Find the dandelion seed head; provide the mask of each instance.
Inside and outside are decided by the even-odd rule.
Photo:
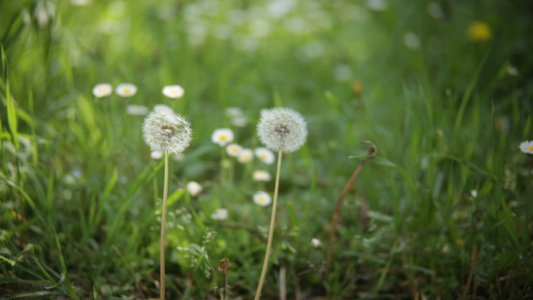
[[[145,118],[143,126],[143,135],[146,142],[153,151],[158,151],[177,154],[183,152],[189,145],[192,138],[192,131],[188,122],[181,116],[164,110],[163,110],[158,111],[153,111]]]
[[[306,123],[302,116],[294,110],[287,108],[274,108],[269,111],[263,113],[257,127],[260,141],[268,148],[275,151],[292,152],[297,150],[306,142],[307,132]]]

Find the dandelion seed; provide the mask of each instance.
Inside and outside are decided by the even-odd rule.
[[[470,25],[467,31],[467,38],[473,42],[478,42],[490,40],[492,36],[491,30],[487,23],[477,21],[479,22],[475,22]]]
[[[130,83],[124,83],[118,85],[115,90],[115,93],[123,97],[131,97],[136,94],[137,90],[137,87],[134,85]]]
[[[177,154],[182,152],[189,146],[192,136],[192,131],[188,122],[182,117],[176,114],[165,111],[153,111],[145,118],[143,126],[143,135],[146,142],[151,148],[153,152],[157,150],[164,152]]]
[[[155,150],[157,151],[152,151],[151,154],[151,158],[155,160],[158,160],[162,158],[163,154],[161,151]]]
[[[172,107],[171,109],[168,105],[163,104],[159,104],[154,106],[153,110],[157,112],[164,111],[168,113],[173,113]]]
[[[321,241],[319,239],[313,238],[311,241],[311,245],[315,248],[317,248],[321,246]]]
[[[533,154],[533,141],[523,141],[519,146],[520,150],[524,153],[529,154]]]
[[[253,174],[253,179],[256,181],[269,181],[271,180],[271,176],[269,172],[268,171],[260,170],[255,170]]]
[[[230,156],[234,157],[238,157],[241,152],[243,148],[240,145],[236,144],[228,144],[230,145],[226,146],[226,151]]]
[[[203,189],[201,185],[197,182],[193,181],[191,181],[187,183],[187,190],[191,196],[196,196],[201,193],[202,189]]]
[[[254,150],[255,154],[263,163],[267,164],[271,164],[274,162],[275,158],[273,152],[266,148],[260,147],[259,147]]]
[[[223,208],[219,208],[221,209],[216,209],[215,214],[214,212],[211,216],[212,219],[219,220],[226,220],[228,217],[228,210]]]
[[[149,109],[147,107],[139,105],[128,105],[127,108],[127,114],[132,115],[138,116],[141,115],[146,115],[149,111]]]
[[[107,83],[100,83],[102,84],[98,84],[93,88],[92,92],[95,97],[100,98],[106,97],[110,95],[112,93],[113,89],[111,85]]]
[[[271,201],[271,198],[269,194],[265,192],[261,191],[254,194],[253,199],[255,203],[261,206],[266,206],[270,205]]]
[[[228,143],[232,142],[234,137],[233,132],[229,129],[224,128],[220,129],[216,129],[212,135],[212,138],[211,138],[213,142],[220,145],[220,146],[224,146]]]
[[[253,158],[253,151],[250,149],[244,149],[239,153],[238,160],[241,163],[246,163],[250,162]]]
[[[275,151],[292,152],[299,149],[306,142],[307,132],[306,123],[302,116],[294,110],[287,108],[273,108],[268,112],[263,114],[257,127],[260,141],[268,148]]]
[[[162,91],[163,94],[168,97],[174,99],[181,98],[184,94],[184,90],[181,86],[177,85],[173,85],[171,86],[165,86]]]

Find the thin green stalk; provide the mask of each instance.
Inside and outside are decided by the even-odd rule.
[[[256,300],[260,299],[262,289],[266,275],[266,270],[267,272],[271,248],[273,236],[274,227],[276,211],[278,194],[281,165],[282,155],[281,149],[278,153],[278,158],[276,178],[275,185],[275,189],[273,203],[269,232],[266,251],[260,279],[254,299]]]
[[[165,299],[165,237],[166,215],[166,209],[168,190],[168,180],[169,174],[168,154],[166,151],[164,154],[165,163],[164,180],[163,203],[162,202],[161,222],[161,229],[160,252],[160,299],[163,300]]]

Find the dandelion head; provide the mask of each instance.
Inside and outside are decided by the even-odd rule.
[[[243,148],[240,145],[236,144],[228,144],[230,145],[226,146],[226,151],[230,156],[234,157],[238,157],[241,152]]]
[[[267,164],[271,164],[274,162],[275,158],[273,152],[266,148],[260,147],[259,147],[254,150],[255,154],[263,163]]]
[[[192,136],[192,131],[188,122],[182,117],[169,111],[153,111],[145,118],[143,126],[143,135],[147,144],[151,147],[152,151],[159,151],[177,154],[182,152],[189,146]]]
[[[214,212],[211,216],[212,219],[219,220],[224,220],[228,218],[228,210],[223,208],[218,208],[220,209],[216,209],[215,214]]]
[[[187,183],[187,190],[191,196],[196,196],[201,193],[202,189],[202,187],[199,183],[194,181],[191,181]]]
[[[253,179],[256,181],[269,181],[271,180],[271,176],[269,172],[264,170],[255,170],[253,174]]]
[[[130,83],[124,83],[118,85],[115,90],[116,94],[123,97],[130,97],[136,94],[137,90],[137,87],[134,85]]]
[[[163,94],[168,97],[174,99],[181,98],[184,94],[184,90],[181,86],[177,85],[173,85],[171,86],[165,86],[162,91]]]
[[[242,149],[238,156],[238,161],[241,163],[246,163],[250,162],[253,158],[253,153],[251,149]]]
[[[113,89],[111,85],[107,83],[100,83],[95,86],[92,91],[94,96],[98,98],[101,98],[109,96],[112,93]]]
[[[529,154],[533,154],[533,141],[523,141],[519,146],[520,150],[524,153]]]
[[[274,108],[262,114],[261,118],[258,124],[258,133],[260,141],[268,148],[275,151],[292,152],[297,150],[305,143],[307,135],[307,128],[306,123],[302,116],[294,110],[287,108]]]
[[[222,129],[217,129],[213,132],[212,137],[212,141],[215,143],[221,145],[219,146],[224,146],[229,143],[233,141],[234,136],[232,131],[230,129],[224,128],[220,128]]]
[[[261,191],[256,193],[255,193],[253,197],[254,203],[261,206],[266,206],[270,205],[271,201],[272,201],[270,196],[268,193]]]

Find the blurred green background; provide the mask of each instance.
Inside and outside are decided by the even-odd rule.
[[[148,299],[158,297],[159,212],[163,186],[161,160],[152,159],[141,133],[143,116],[127,113],[130,104],[151,108],[163,103],[190,120],[194,133],[191,147],[172,162],[167,238],[167,291],[169,299],[207,299],[219,297],[216,289],[223,286],[223,276],[216,268],[223,257],[232,259],[229,278],[233,298],[251,299],[259,278],[271,208],[258,206],[251,200],[257,191],[273,192],[273,182],[254,182],[252,172],[261,168],[274,174],[276,168],[257,159],[244,164],[227,155],[224,149],[210,140],[215,128],[232,128],[237,144],[252,149],[260,147],[255,128],[262,109],[280,106],[296,109],[308,121],[309,139],[302,149],[287,156],[283,163],[274,249],[263,295],[264,299],[286,298],[291,299],[469,299],[525,299],[533,296],[532,208],[532,155],[520,152],[519,143],[533,139],[533,59],[530,54],[533,44],[533,4],[527,0],[497,1],[402,1],[382,0],[348,1],[277,0],[271,1],[90,1],[0,0],[0,33],[2,50],[0,158],[0,294],[8,298]],[[342,203],[341,221],[333,247],[334,261],[329,278],[325,276],[325,257],[329,227],[337,197],[366,152],[365,139],[375,143],[379,155],[369,160]],[[99,99],[91,93],[96,84],[109,83],[114,87],[126,82],[137,85],[137,94],[127,98],[115,94]],[[160,93],[164,86],[177,84],[186,89],[183,98],[172,100]],[[204,187],[200,195],[192,196],[185,187],[192,180]],[[220,207],[228,210],[227,220],[217,220],[211,216]],[[238,123],[227,108],[241,109]]]

